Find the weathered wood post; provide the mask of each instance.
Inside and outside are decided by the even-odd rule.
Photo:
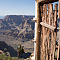
[[[60,19],[60,0],[59,0],[59,4],[58,11],[58,19]],[[60,43],[59,45],[59,60],[60,58]],[[59,38],[59,44],[60,42],[60,36]]]
[[[54,33],[54,49],[53,53],[55,53],[56,46],[57,34],[57,12],[58,8],[57,10],[58,4],[55,4],[55,8],[54,17],[54,26],[56,27],[56,31]]]
[[[34,17],[35,23],[35,33],[34,42],[35,40],[34,45],[34,60],[36,60],[36,40],[37,36],[36,38],[37,28],[37,21],[36,23],[37,17],[37,1],[35,0],[35,19]]]
[[[39,3],[37,3],[37,29],[36,38],[37,36],[36,41],[36,60],[40,60],[40,11],[39,7],[40,7]]]
[[[35,51],[36,53],[35,54],[36,57],[35,57],[36,59],[35,60],[54,60],[54,52],[55,52],[55,49],[56,48],[55,45],[57,44],[55,42],[56,42],[56,36],[57,36],[57,32],[54,32],[55,29],[57,30],[57,27],[56,26],[57,26],[57,4],[55,8],[56,11],[53,11],[53,5],[48,3],[52,3],[58,1],[58,0],[35,0],[36,1],[36,11],[35,11],[35,18],[36,18],[36,22],[35,22],[35,40],[36,40],[36,43],[35,43]],[[41,4],[43,4],[43,5],[46,4],[47,5],[48,4],[48,12],[47,12],[47,9],[46,9],[47,7],[46,8],[45,7],[43,13],[45,13],[45,15],[44,16],[42,15],[41,10],[42,8],[41,7],[43,6]],[[59,2],[59,11],[58,11],[59,12],[58,15],[60,19],[60,2]],[[41,18],[44,17],[44,19]],[[44,22],[43,20],[45,20]],[[45,55],[43,55],[44,53]],[[57,57],[57,59],[59,58]],[[47,14],[49,14],[47,15]],[[47,21],[47,20],[49,20]],[[41,33],[41,32],[43,32]],[[48,36],[46,37],[46,36]],[[44,50],[46,50],[44,51]],[[60,0],[59,0],[60,1]],[[45,12],[46,12],[46,13]],[[47,32],[48,32],[48,33]],[[47,33],[47,34],[46,33]]]
[[[57,38],[58,44],[57,49],[58,47],[57,54],[57,60],[59,60],[60,56],[59,58],[59,54],[60,50],[59,52],[60,47],[59,49],[60,43],[60,19],[58,19],[57,22],[57,30],[58,28],[57,35],[58,40]]]
[[[36,41],[36,60],[41,60],[41,27],[40,23],[42,19],[41,18],[41,7],[39,3],[37,1],[37,27],[36,38],[37,36]]]

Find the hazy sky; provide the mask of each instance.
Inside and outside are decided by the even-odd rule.
[[[0,16],[9,15],[34,15],[35,4],[35,0],[0,0]]]

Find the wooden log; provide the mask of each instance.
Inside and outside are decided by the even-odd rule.
[[[35,33],[34,40],[36,41],[37,35],[36,37],[37,29],[37,2],[35,0]],[[36,42],[34,44],[34,60],[36,60]]]
[[[60,18],[60,0],[59,1],[58,12],[58,18]]]
[[[36,41],[34,40],[31,41],[36,43]]]
[[[48,59],[50,59],[49,50],[49,39],[50,29],[47,28],[47,33],[46,31],[47,35],[47,41],[48,43],[47,48],[47,52],[48,56],[47,54]],[[50,9],[49,5],[51,4],[48,4],[48,12],[47,19],[46,23],[49,24],[49,18],[50,20],[49,15],[49,7]]]
[[[58,5],[56,4],[55,3],[55,7],[54,18],[54,26],[56,27],[56,31],[54,33],[54,52],[55,54],[56,45],[57,33],[57,9]]]
[[[37,18],[33,18],[34,21],[37,22]]]
[[[51,60],[51,30],[49,28],[49,60]],[[51,5],[50,3],[48,7],[49,9],[49,25],[51,25],[51,9],[50,11],[51,7]]]
[[[41,31],[40,33],[41,28],[40,23],[42,19],[41,18],[41,10],[40,5],[41,4],[37,3],[37,31],[36,38],[37,36],[36,41],[36,60],[41,60],[40,54],[41,52],[41,42],[40,44],[41,40]]]
[[[47,33],[46,35],[48,28],[45,27],[45,39],[44,37],[45,41],[44,43],[45,47],[45,60],[48,60],[48,44]],[[48,23],[47,20],[47,4],[45,4],[45,21],[43,22]]]
[[[53,48],[52,50],[53,44],[52,46],[53,38],[53,31],[51,29],[51,33],[49,34],[51,34],[50,41],[50,59],[53,60],[52,56],[52,52]],[[52,27],[53,23],[53,4],[50,4],[50,24]]]
[[[45,39],[45,28],[46,27],[42,26],[42,52],[41,56],[42,54],[42,59],[40,60],[45,60],[45,45],[44,47]],[[45,5],[43,5],[43,11],[42,9],[43,12],[42,17],[42,21],[45,22]],[[43,56],[43,54],[44,54],[44,55]]]
[[[40,23],[40,24],[45,27],[50,29],[54,31],[56,27],[53,26],[43,22]]]
[[[59,0],[59,4],[58,11],[58,17],[60,20],[60,0]],[[59,51],[59,60],[60,58],[60,50]],[[60,49],[60,45],[59,44],[59,49]],[[60,37],[59,38],[60,40]],[[60,41],[59,40],[59,42],[60,42]]]
[[[56,2],[59,0],[35,0],[40,3],[44,4],[48,3],[46,4]]]
[[[45,36],[46,48],[46,58],[44,59],[48,60],[48,42],[49,38],[48,40],[46,32],[47,33],[48,32],[48,28],[45,28],[45,32],[46,38]],[[48,17],[47,12],[48,10],[47,9],[47,5],[46,3],[45,10],[45,23],[49,24],[48,23],[47,19]]]
[[[51,31],[51,59],[54,60],[54,31]],[[53,13],[53,4],[51,4],[51,8],[49,9],[51,9],[50,14],[51,12],[51,25],[54,26],[54,21],[53,16],[54,18]],[[56,28],[56,27],[55,26],[55,28]]]
[[[47,32],[47,33],[48,45],[48,60],[49,58],[49,28]],[[47,20],[47,24],[49,24],[49,3],[48,5],[48,15]]]
[[[59,60],[60,58],[60,50],[59,52],[60,46],[60,19],[57,19],[57,25],[59,26],[57,26],[59,29],[57,32],[58,44],[58,49],[57,56],[57,60]]]

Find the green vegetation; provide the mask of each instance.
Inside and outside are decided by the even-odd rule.
[[[7,56],[4,54],[0,54],[0,60],[25,60],[17,57],[11,57]],[[30,58],[25,59],[28,60],[30,60]]]
[[[18,57],[11,57],[9,54],[8,57],[6,52],[1,54],[0,55],[0,60],[24,60],[23,58],[19,58],[22,53],[24,53],[24,50],[22,46],[20,45],[22,44],[19,44],[17,49],[18,55]],[[28,59],[25,59],[26,60],[30,60],[30,58],[26,58]]]
[[[25,59],[20,59],[17,57],[11,57],[7,56],[4,54],[0,54],[0,60],[23,60]]]
[[[17,49],[18,55],[19,58],[20,56],[20,54],[24,53],[24,50],[22,46],[20,45],[22,44],[19,44]]]

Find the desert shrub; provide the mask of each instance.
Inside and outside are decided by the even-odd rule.
[[[17,53],[18,57],[20,56],[20,54],[24,53],[24,50],[22,46],[20,45],[22,44],[19,44],[17,50],[18,55]]]

